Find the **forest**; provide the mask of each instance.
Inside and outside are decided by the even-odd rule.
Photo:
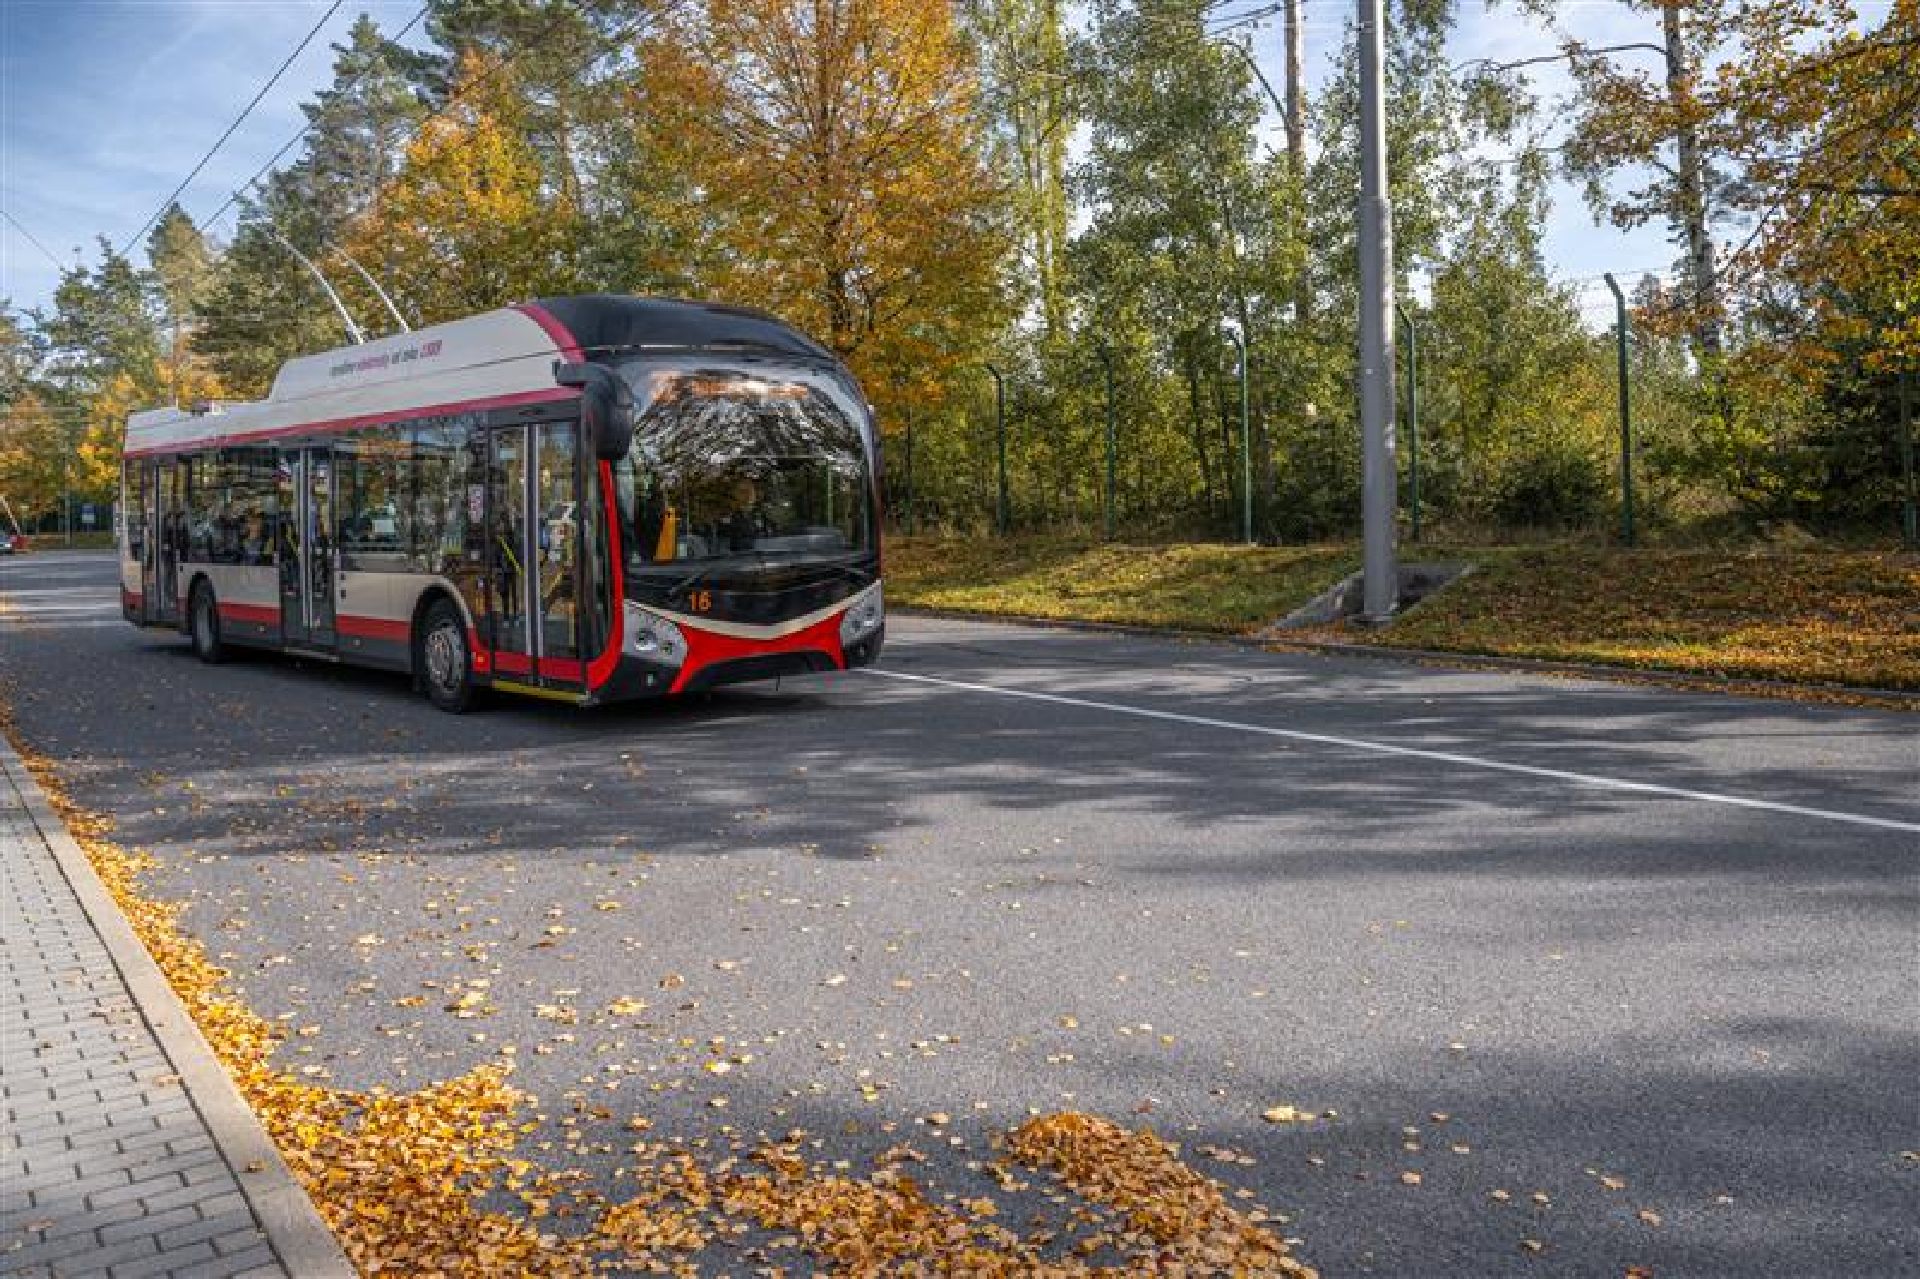
[[[1349,8],[1306,0],[430,0],[404,27],[356,21],[297,135],[221,208],[165,207],[126,245],[100,238],[44,307],[0,309],[0,490],[29,527],[59,527],[64,501],[111,502],[126,413],[152,405],[260,397],[283,359],[347,342],[338,316],[289,248],[312,260],[370,332],[394,326],[370,276],[414,327],[533,297],[601,290],[705,298],[764,308],[815,335],[852,365],[882,422],[890,522],[920,532],[1059,531],[1147,540],[1238,537],[1246,508],[1262,542],[1337,540],[1358,527],[1360,447],[1356,379],[1356,46]],[[1920,0],[1616,0],[1641,35],[1613,47],[1560,38],[1552,53],[1511,64],[1453,61],[1451,0],[1391,0],[1387,35],[1390,169],[1401,335],[1418,343],[1418,510],[1428,531],[1464,539],[1619,535],[1622,449],[1615,331],[1589,304],[1596,281],[1556,278],[1541,249],[1552,187],[1571,178],[1598,221],[1666,231],[1673,262],[1625,276],[1637,502],[1644,535],[1676,539],[1776,531],[1868,541],[1900,537],[1920,391]],[[1307,3],[1335,61],[1314,85],[1301,65]],[[1557,31],[1552,0],[1490,0],[1511,21]],[[1415,480],[1403,362],[1400,457],[1409,519]],[[1285,33],[1277,65],[1253,54],[1259,29]],[[1550,66],[1575,88],[1550,98],[1536,84]]]

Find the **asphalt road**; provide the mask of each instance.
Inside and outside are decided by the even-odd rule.
[[[1035,1110],[1086,1109],[1179,1139],[1191,1163],[1289,1216],[1300,1255],[1329,1274],[1427,1275],[1890,1276],[1920,1272],[1920,717],[1891,713],[1009,626],[895,618],[881,671],[590,713],[513,701],[458,719],[432,710],[397,678],[267,657],[203,668],[179,639],[119,621],[109,557],[39,555],[0,564],[0,674],[27,743],[58,760],[75,796],[161,860],[155,892],[191,902],[184,922],[232,967],[256,1010],[314,1030],[283,1051],[342,1085],[413,1087],[514,1049],[517,1075],[549,1115],[542,1164],[583,1169],[614,1194],[629,1115],[651,1118],[656,1138],[805,1127],[858,1172],[878,1149],[913,1138],[935,1187],[980,1195],[989,1138]],[[464,1020],[442,1010],[445,993],[481,979],[493,1014]],[[1260,1112],[1283,1102],[1337,1119],[1272,1126]],[[716,1054],[752,1058],[719,1077],[700,1068]],[[649,1005],[625,1018],[599,1012],[623,996]]]

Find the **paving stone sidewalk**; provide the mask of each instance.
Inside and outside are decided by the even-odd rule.
[[[253,1117],[10,747],[0,738],[0,1276],[350,1276],[351,1269]]]

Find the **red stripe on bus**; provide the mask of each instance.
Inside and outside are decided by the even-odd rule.
[[[802,631],[776,639],[742,638],[700,630],[685,623],[679,623],[689,651],[681,670],[669,691],[678,692],[699,669],[720,662],[746,657],[813,650],[825,653],[837,668],[845,669],[845,661],[839,638],[839,628],[844,610]]]
[[[535,303],[518,304],[512,308],[534,320],[555,343],[564,358],[577,362],[583,359],[583,352],[574,335],[545,308]]]
[[[336,627],[340,634],[389,641],[406,642],[411,639],[411,627],[407,622],[353,615],[339,614],[336,618]]]
[[[599,464],[612,579],[609,585],[611,602],[611,625],[607,643],[601,654],[588,665],[586,678],[590,689],[598,689],[610,679],[617,667],[624,643],[624,563],[615,491],[610,462],[602,460]]]
[[[220,601],[217,606],[218,612],[223,620],[259,623],[269,623],[277,626],[282,618],[279,607],[265,607]]]
[[[522,674],[531,673],[533,663],[527,654],[507,651],[497,651],[492,654],[492,663],[497,670],[511,674]]]
[[[578,659],[560,658],[541,658],[538,664],[538,673],[543,677],[565,679],[579,682],[583,677],[584,664]]]
[[[572,388],[556,387],[467,400],[413,407],[377,414],[323,420],[284,427],[224,436],[209,436],[126,452],[126,457],[146,457],[189,452],[215,445],[236,445],[320,433],[337,433],[422,417],[576,399],[580,393]]]

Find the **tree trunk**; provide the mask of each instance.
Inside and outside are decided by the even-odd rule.
[[[1704,172],[1696,127],[1691,117],[1694,77],[1684,45],[1679,0],[1663,0],[1662,10],[1666,55],[1666,74],[1669,99],[1677,118],[1678,217],[1685,237],[1693,319],[1692,331],[1696,353],[1704,358],[1721,354],[1721,306],[1713,247],[1707,222]]]

